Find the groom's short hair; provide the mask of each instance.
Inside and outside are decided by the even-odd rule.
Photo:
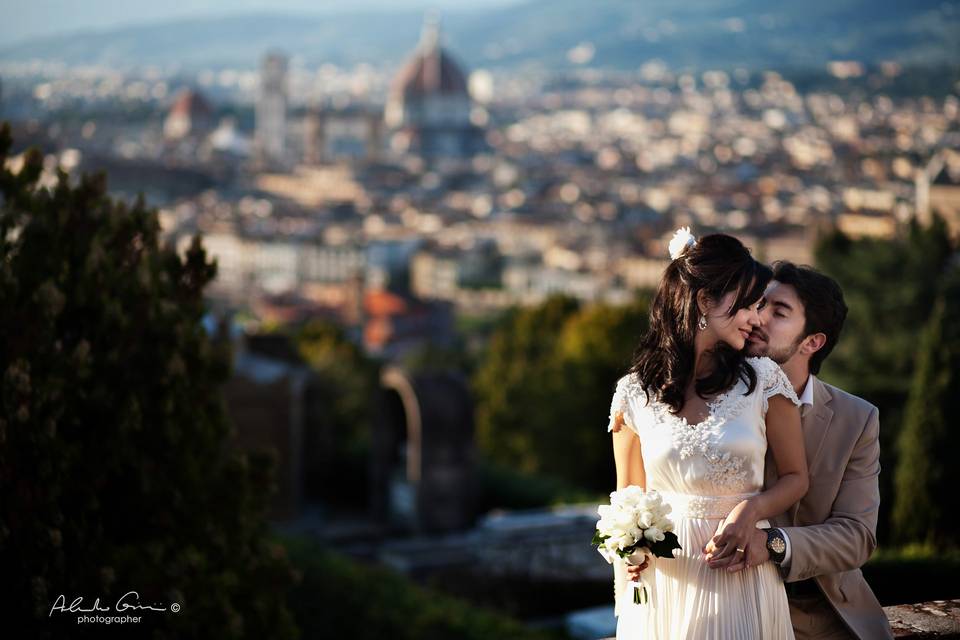
[[[848,310],[844,300],[842,289],[835,280],[806,265],[799,266],[787,261],[778,261],[773,264],[773,279],[794,288],[804,308],[805,320],[804,336],[822,332],[826,337],[825,345],[812,355],[809,364],[811,373],[817,374],[823,362],[833,349],[838,341]]]

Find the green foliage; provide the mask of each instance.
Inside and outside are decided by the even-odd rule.
[[[362,565],[304,538],[287,538],[286,543],[291,558],[302,574],[302,581],[291,596],[291,605],[306,638],[348,638],[355,640],[390,638],[394,640],[422,640],[456,638],[464,640],[510,639],[523,640],[559,640],[565,637],[545,631],[530,630],[519,622],[495,612],[472,606],[439,590],[427,590],[411,583],[407,579],[384,567]]]
[[[311,385],[311,405],[323,408],[325,440],[316,430],[320,425],[311,420],[312,429],[305,434],[305,464],[311,471],[305,479],[307,498],[322,501],[328,505],[362,506],[368,495],[367,471],[371,446],[372,400],[378,381],[378,365],[364,354],[361,348],[348,339],[342,327],[332,322],[314,320],[297,329],[292,337],[298,352],[316,374],[320,384]],[[343,483],[341,478],[351,478],[351,482]]]
[[[816,248],[817,267],[838,281],[843,289],[849,312],[839,344],[825,363],[825,375],[840,386],[880,403],[901,406],[908,391],[915,360],[917,328],[924,325],[937,293],[940,280],[953,250],[946,224],[936,217],[934,223],[926,228],[912,221],[904,238],[889,240],[868,238],[852,240],[838,232],[823,239]]]
[[[933,224],[925,227],[912,221],[903,236],[888,240],[868,238],[853,240],[837,231],[819,241],[815,251],[817,267],[837,280],[843,289],[849,312],[839,343],[824,364],[820,377],[875,404],[880,410],[881,468],[888,471],[880,475],[881,504],[877,533],[881,543],[888,541],[891,529],[889,521],[894,494],[892,470],[896,467],[898,435],[916,361],[918,329],[926,324],[946,267],[955,248],[943,219],[935,217]]]
[[[16,620],[9,614],[4,623],[27,637],[48,637],[58,632],[56,619],[47,617],[57,596],[82,597],[88,610],[97,596],[111,604],[130,589],[139,592],[141,603],[180,603],[180,614],[147,612],[137,634],[154,638],[215,636],[225,638],[297,637],[297,630],[284,598],[294,578],[282,550],[266,540],[265,506],[273,483],[271,460],[262,456],[244,456],[224,446],[230,430],[219,389],[230,373],[229,351],[210,341],[200,322],[204,310],[202,291],[216,273],[197,237],[183,259],[170,247],[160,248],[158,216],[139,199],[131,208],[106,196],[104,175],[86,176],[74,187],[62,171],[52,189],[37,187],[43,159],[32,150],[16,175],[4,166],[12,141],[7,126],[0,130],[0,557],[0,598],[6,611],[31,619]],[[77,626],[74,614],[60,616],[71,637],[103,633],[102,625]]]
[[[478,464],[481,492],[479,497],[477,509],[482,513],[495,509],[525,509],[564,505],[576,503],[592,503],[599,504],[609,499],[608,492],[592,491],[575,486],[565,477],[548,476],[542,473],[536,474],[526,474],[518,472],[510,467],[493,463],[485,458],[480,458]]]
[[[592,305],[581,308],[575,300],[555,295],[536,308],[519,309],[508,315],[491,339],[474,378],[474,391],[477,402],[477,442],[481,451],[493,464],[512,467],[521,473],[561,477],[576,486],[595,491],[608,491],[614,483],[611,444],[603,436],[616,379],[625,372],[647,321],[647,299],[641,295],[633,304],[621,307]]]
[[[960,432],[956,427],[960,422],[960,268],[954,268],[946,278],[920,341],[917,365],[906,410],[904,425],[898,441],[899,460],[896,467],[894,525],[897,536],[902,542],[928,542],[940,546],[960,546],[960,522],[954,502],[956,489],[960,484],[960,468],[948,456],[960,448]]]
[[[960,570],[960,550],[940,547],[928,544],[912,544],[901,547],[879,547],[862,570],[864,576],[883,606],[898,604],[925,602],[933,600],[954,599],[960,596],[960,587],[955,578]]]
[[[398,365],[412,374],[424,372],[448,371],[457,372],[470,372],[474,366],[468,352],[463,337],[459,337],[450,345],[439,345],[427,342],[414,348],[398,359]]]

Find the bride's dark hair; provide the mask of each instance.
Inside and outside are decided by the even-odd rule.
[[[660,282],[650,308],[649,329],[635,350],[630,372],[636,373],[645,394],[668,405],[675,415],[682,410],[685,400],[685,390],[694,371],[694,340],[700,315],[697,303],[698,294],[703,291],[715,305],[729,291],[736,291],[735,301],[726,313],[732,318],[739,309],[749,307],[760,299],[772,276],[771,269],[753,258],[747,248],[737,238],[724,234],[711,234],[701,238],[668,265]],[[740,377],[748,385],[748,394],[753,392],[757,380],[755,371],[745,359],[745,354],[722,341],[710,350],[715,366],[708,376],[695,380],[695,390],[698,395],[705,398],[729,390]]]

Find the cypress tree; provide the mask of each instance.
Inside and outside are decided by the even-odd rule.
[[[923,542],[941,545],[957,545],[960,541],[960,520],[955,505],[956,489],[960,484],[960,467],[950,458],[960,447],[960,431],[956,428],[960,421],[960,268],[954,267],[945,279],[919,343],[917,367],[913,378],[906,410],[905,422],[898,441],[899,456],[895,475],[896,491],[893,518],[896,535],[901,542]]]
[[[18,171],[7,162],[12,143],[8,124],[0,129],[0,544],[0,600],[6,613],[4,625],[30,637],[70,637],[100,637],[107,630],[103,624],[77,625],[76,614],[50,612],[61,594],[67,607],[80,596],[82,609],[91,610],[97,598],[111,609],[126,592],[137,591],[140,605],[157,605],[166,611],[126,611],[143,617],[130,635],[157,638],[180,637],[266,638],[298,635],[284,598],[294,576],[281,547],[270,543],[267,535],[266,504],[273,481],[271,459],[261,455],[244,455],[228,445],[230,427],[220,391],[230,371],[229,348],[213,343],[202,326],[203,290],[216,274],[197,235],[183,258],[169,245],[162,246],[157,215],[139,196],[132,206],[109,198],[103,173],[73,181],[58,169],[54,187],[41,186],[42,156],[36,149],[25,153]]]

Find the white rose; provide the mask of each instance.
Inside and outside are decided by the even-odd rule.
[[[642,496],[639,500],[637,504],[637,509],[641,511],[652,511],[650,500],[649,496]]]
[[[625,558],[626,563],[631,565],[638,566],[652,556],[648,549],[644,548],[639,548],[630,555]]]
[[[659,528],[655,527],[650,527],[644,531],[644,536],[648,541],[653,542],[657,542],[661,541],[665,539],[665,535]]]
[[[652,526],[654,526],[664,532],[673,530],[673,523],[668,519],[662,518],[655,521]]]
[[[641,514],[639,521],[640,526],[644,528],[648,528],[654,525],[656,521],[655,515],[651,511],[646,511]]]
[[[616,514],[612,521],[616,527],[622,530],[625,530],[635,525],[637,520],[635,513],[626,511],[621,511]]]
[[[632,485],[620,490],[617,500],[618,504],[624,508],[631,509],[637,506],[643,495],[643,491],[638,487]]]

